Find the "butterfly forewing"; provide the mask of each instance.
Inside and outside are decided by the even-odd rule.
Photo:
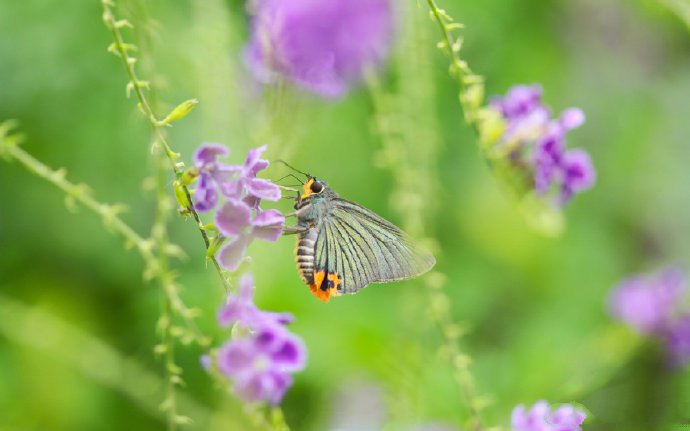
[[[346,293],[353,293],[373,282],[383,282],[407,279],[417,276],[429,270],[435,263],[433,256],[417,247],[411,238],[394,225],[364,207],[349,201],[337,198],[332,201],[330,214],[323,219],[315,247],[315,268],[324,270],[333,280],[323,287],[336,288],[337,294]]]

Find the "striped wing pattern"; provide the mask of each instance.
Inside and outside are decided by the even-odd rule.
[[[362,206],[340,198],[333,200],[330,214],[322,220],[314,249],[314,261],[315,265],[314,282],[311,287],[314,294],[322,300],[344,293],[354,293],[371,283],[395,281],[415,277],[431,269],[435,263],[433,256],[417,247],[408,235],[391,223]]]

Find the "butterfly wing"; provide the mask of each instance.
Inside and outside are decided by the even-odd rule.
[[[330,297],[344,293],[355,293],[370,283],[377,283],[409,279],[425,273],[433,267],[435,260],[431,254],[419,248],[410,237],[394,225],[371,211],[355,203],[340,198],[332,199],[329,215],[323,218],[314,248],[314,283],[310,286],[314,294],[320,299],[327,301]]]

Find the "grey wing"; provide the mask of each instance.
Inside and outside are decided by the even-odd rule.
[[[435,260],[431,254],[418,247],[410,237],[394,225],[371,211],[355,203],[341,199],[334,199],[329,216],[323,220],[315,254],[316,268],[329,274],[336,273],[340,282],[337,293],[354,293],[370,283],[385,282],[409,279],[425,273],[433,267]]]

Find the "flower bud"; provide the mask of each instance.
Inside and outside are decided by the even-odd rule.
[[[180,104],[175,108],[162,120],[158,122],[158,126],[162,126],[178,120],[183,118],[192,111],[193,108],[199,103],[198,99],[190,99]]]

